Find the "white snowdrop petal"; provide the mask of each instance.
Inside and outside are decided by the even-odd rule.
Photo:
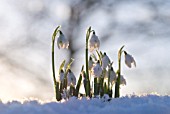
[[[131,68],[131,63],[130,62],[126,60],[125,62],[128,67]]]
[[[92,75],[95,77],[100,77],[102,73],[102,69],[99,63],[97,63],[93,66],[92,71]]]
[[[124,77],[121,75],[120,80],[120,85],[126,85],[126,81]]]
[[[135,68],[136,66],[136,61],[135,60],[133,61]]]
[[[64,34],[59,33],[61,34],[59,35],[57,41],[57,45],[59,49],[61,48],[65,49],[63,48],[68,48],[69,44],[68,40],[65,38]]]
[[[93,66],[93,61],[89,59],[88,65],[88,69],[91,70]]]
[[[110,71],[110,82],[113,83],[116,81],[116,73],[114,71]]]
[[[93,32],[90,36],[89,40],[88,43],[89,41],[88,45],[89,49],[91,52],[95,50],[95,49],[99,49],[100,43],[99,38],[98,40],[98,36],[96,36]]]
[[[60,74],[60,81],[62,82],[64,79],[64,73],[62,71]]]
[[[103,55],[105,56],[102,58],[102,68],[105,69],[108,65],[110,62],[110,60],[108,56],[107,55]]]
[[[129,54],[125,52],[125,63],[130,69],[131,67],[132,62],[136,68],[136,63],[133,57]]]
[[[74,74],[72,73],[74,72],[68,72],[67,78],[68,86],[73,85],[75,86],[76,84],[76,78]]]

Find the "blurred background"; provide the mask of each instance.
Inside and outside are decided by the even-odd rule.
[[[161,95],[170,95],[170,79],[169,75],[170,69],[170,52],[169,54],[170,46],[170,0],[106,0],[108,1],[100,0],[31,0],[0,0],[0,99],[2,100],[19,99],[33,97],[45,100],[54,98],[51,64],[51,37],[54,30],[58,25],[62,25],[61,29],[70,42],[70,46],[69,50],[60,50],[55,47],[56,59],[56,69],[58,69],[60,64],[63,59],[69,61],[71,57],[75,59],[72,69],[76,76],[78,77],[80,72],[81,67],[84,63],[85,51],[85,38],[86,30],[90,25],[95,30],[101,42],[100,50],[107,53],[110,59],[114,61],[114,69],[117,70],[117,53],[119,48],[123,45],[125,45],[125,50],[133,56],[137,63],[137,67],[130,69],[122,61],[122,73],[126,79],[127,85],[121,87],[121,95],[123,96],[127,94],[140,94],[156,92]]]

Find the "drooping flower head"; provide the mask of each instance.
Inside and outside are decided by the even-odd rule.
[[[99,42],[98,35],[97,37],[94,30],[90,36],[88,44],[88,48],[90,49],[90,53],[91,52],[96,49],[99,49],[100,45],[100,40]]]
[[[98,60],[96,64],[95,63],[92,69],[92,75],[95,77],[100,77],[102,73],[102,69],[100,65],[100,61]]]
[[[120,85],[126,85],[126,80],[123,76],[122,74],[120,77]]]
[[[125,63],[130,69],[132,65],[132,62],[136,68],[136,63],[133,57],[131,57],[133,56],[129,54],[125,51],[124,50],[125,58]]]
[[[68,86],[72,86],[71,85],[75,86],[76,84],[76,78],[73,72],[69,69],[68,71],[67,78]]]
[[[91,56],[89,58],[88,65],[88,69],[91,70],[93,66],[94,63]]]
[[[59,74],[59,81],[62,82],[64,81],[64,75],[65,75],[63,70],[61,69],[60,73]]]
[[[69,45],[68,39],[65,38],[64,34],[60,31],[59,30],[59,35],[57,40],[57,44],[59,49],[62,48],[64,49],[65,47],[67,49]]]
[[[107,56],[105,52],[104,53],[102,60],[102,69],[107,69],[105,68],[109,65],[110,61],[109,57]]]
[[[113,85],[115,83],[117,78],[116,75],[115,71],[114,71],[113,67],[111,67],[110,74],[110,81]]]

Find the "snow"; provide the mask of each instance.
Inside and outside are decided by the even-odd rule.
[[[5,103],[1,102],[0,103],[0,114],[170,114],[170,96],[149,95],[138,96],[136,95],[130,95],[123,97],[119,98],[110,100],[111,101],[105,101],[108,99],[99,99],[95,98],[91,99],[84,98],[78,99],[74,97],[70,98],[68,101],[58,102],[51,102],[41,103],[41,102],[37,100],[33,100],[21,102],[15,101]]]

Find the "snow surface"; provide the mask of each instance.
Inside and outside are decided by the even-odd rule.
[[[40,101],[34,100],[28,101],[24,101],[23,103],[16,101],[14,101],[6,103],[0,102],[0,114],[170,114],[170,96],[166,96],[150,95],[141,96],[131,95],[132,96],[127,96],[116,99],[112,99],[111,101],[104,101],[107,99],[91,99],[91,100],[84,98],[80,99],[76,99],[75,97],[70,98],[68,101],[60,102],[58,102],[40,103]]]

